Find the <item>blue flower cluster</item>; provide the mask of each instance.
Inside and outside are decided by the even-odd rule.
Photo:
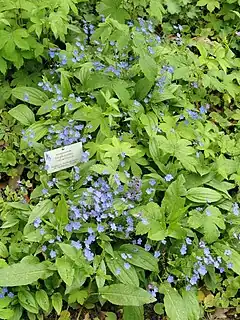
[[[4,288],[0,288],[0,299],[3,299],[5,297],[13,298],[14,297],[14,293],[13,292],[9,292],[8,288],[6,287],[2,287]]]
[[[47,140],[52,141],[54,141],[54,146],[57,147],[69,145],[74,143],[79,142],[85,143],[87,140],[92,138],[91,135],[84,135],[84,126],[85,125],[76,123],[74,120],[69,120],[67,124],[64,126],[55,125],[51,125],[48,130]]]
[[[200,241],[199,246],[200,247],[202,251],[202,255],[196,257],[196,263],[194,263],[194,267],[192,276],[190,277],[186,276],[186,280],[188,283],[186,287],[186,290],[190,290],[192,286],[196,285],[201,278],[202,277],[206,275],[208,271],[208,266],[211,266],[215,268],[221,273],[225,272],[224,264],[221,257],[220,256],[214,257],[212,255],[209,248],[206,245],[203,241]],[[230,257],[232,253],[231,250],[225,250],[224,255]],[[186,254],[186,245],[183,245],[181,249],[181,254]],[[225,264],[228,269],[230,269],[233,267],[233,263],[229,262],[230,263]],[[191,239],[187,238],[186,243],[190,245],[192,243]]]
[[[129,238],[131,233],[134,231],[134,220],[128,210],[134,208],[134,202],[141,200],[141,182],[136,178],[131,179],[128,186],[128,190],[124,190],[124,186],[120,181],[117,175],[115,177],[115,182],[117,186],[115,190],[112,189],[108,182],[104,179],[99,177],[95,182],[92,176],[88,176],[85,182],[86,185],[90,185],[83,193],[80,200],[76,204],[69,200],[70,210],[69,216],[70,220],[69,223],[65,226],[65,230],[70,233],[80,230],[84,223],[97,223],[95,228],[88,228],[88,234],[80,243],[79,239],[72,239],[71,245],[78,249],[83,249],[84,256],[88,261],[92,261],[94,257],[91,247],[96,241],[97,235],[103,232],[116,233],[122,234],[125,238]],[[120,199],[126,208],[125,210],[119,211],[115,206],[116,196]]]

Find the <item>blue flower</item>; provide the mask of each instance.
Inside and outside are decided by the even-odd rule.
[[[39,228],[40,225],[42,221],[40,218],[36,218],[33,224],[35,228]]]
[[[149,183],[152,187],[153,186],[156,184],[156,180],[152,179],[150,181],[149,179]]]
[[[56,251],[52,250],[50,252],[50,256],[51,258],[55,258],[56,256]]]
[[[236,216],[240,215],[239,214],[239,206],[237,202],[235,202],[232,207],[233,214]]]
[[[147,194],[152,194],[154,191],[154,189],[152,188],[147,188],[146,191]]]
[[[144,249],[145,247],[145,251],[147,251],[147,252],[151,250],[151,245],[147,244],[145,244]]]
[[[23,99],[23,100],[28,102],[29,100],[29,95],[26,93],[25,92]]]
[[[123,253],[122,252],[121,256],[125,261],[128,257],[127,254]]]
[[[94,255],[91,251],[90,249],[86,248],[84,250],[84,255],[87,260],[88,261],[92,261],[94,259]]]
[[[9,298],[14,298],[14,293],[13,292],[9,292],[8,295]]]
[[[161,254],[160,251],[155,251],[154,253],[154,257],[157,258],[159,258]]]
[[[49,194],[48,193],[48,190],[45,188],[42,189],[42,194],[45,195]]]
[[[72,240],[71,242],[71,246],[76,248],[77,250],[82,249],[82,245],[81,245],[80,241],[76,241]]]
[[[180,250],[181,255],[186,255],[187,251],[187,247],[186,244],[183,244]]]
[[[186,243],[189,245],[193,244],[192,243],[192,240],[191,239],[187,237],[186,239]]]
[[[191,285],[193,285],[197,284],[197,282],[199,278],[197,275],[193,275],[190,280],[191,281],[189,281]]]
[[[232,253],[232,251],[227,249],[227,251],[226,249],[224,253],[226,256],[230,256]]]
[[[233,265],[234,264],[230,262],[230,263],[227,264],[227,268],[230,269],[232,269]]]
[[[198,270],[197,270],[199,274],[205,276],[203,275],[207,274],[207,271],[205,266],[203,265],[201,265]]]
[[[121,269],[119,268],[117,268],[115,272],[116,275],[119,275],[121,273]]]
[[[171,174],[167,174],[164,178],[166,182],[169,182],[174,179],[172,175]]]
[[[169,275],[167,279],[167,280],[169,283],[173,283],[174,281],[174,277],[171,275]]]
[[[124,262],[124,267],[126,270],[130,269],[131,265],[130,264],[126,262],[125,264]]]

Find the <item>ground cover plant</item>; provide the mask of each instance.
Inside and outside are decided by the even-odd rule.
[[[200,320],[213,313],[239,317],[240,255],[239,204],[240,164],[240,111],[239,106],[240,62],[239,58],[240,24],[239,2],[234,0],[160,0],[104,0],[100,1],[64,0],[18,1],[0,0],[0,193],[0,319],[109,319],[139,320],[143,319]],[[49,173],[49,160],[44,152],[75,144],[82,142],[81,161],[70,168]]]

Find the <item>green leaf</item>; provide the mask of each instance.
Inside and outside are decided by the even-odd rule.
[[[35,118],[34,114],[30,108],[23,104],[21,104],[17,106],[16,107],[11,109],[8,113],[13,117],[18,120],[18,121],[24,125],[29,126],[35,122]]]
[[[156,301],[156,299],[152,297],[152,295],[145,290],[141,288],[130,285],[122,284],[112,284],[114,285],[107,286],[100,289],[99,292],[102,296],[105,299],[109,301],[113,304],[123,306],[141,306],[145,304],[151,303]]]
[[[10,309],[0,309],[0,319],[12,319],[12,318],[14,315],[14,311]]]
[[[125,262],[118,253],[114,252],[114,258],[108,255],[106,255],[105,260],[107,265],[109,269],[116,278],[121,282],[125,284],[130,284],[135,286],[139,286],[139,281],[137,273],[133,265],[129,267],[131,268],[127,269],[123,266]]]
[[[73,281],[74,275],[74,269],[72,265],[72,262],[69,261],[67,257],[64,256],[60,258],[57,258],[56,263],[57,270],[62,280],[70,287]]]
[[[150,253],[145,251],[142,247],[136,245],[127,244],[123,245],[119,248],[119,253],[121,254],[122,253],[129,254],[133,257],[132,258],[128,258],[125,260],[132,264],[143,269],[151,271],[158,273],[159,272],[158,267],[158,262],[156,258]]]
[[[216,202],[222,199],[222,195],[218,192],[212,189],[208,188],[200,187],[195,187],[197,188],[192,188],[187,191],[186,197],[190,200],[197,203],[207,203]]]
[[[11,150],[4,150],[1,155],[0,161],[4,167],[10,166],[8,165],[15,166],[16,164],[16,154]]]
[[[188,318],[185,305],[183,300],[181,296],[176,289],[171,287],[172,286],[166,283],[165,283],[160,286],[160,292],[164,294],[164,304],[167,316],[168,316],[169,320],[188,320]]]
[[[11,287],[27,285],[32,283],[38,280],[38,279],[42,279],[45,278],[50,275],[48,270],[48,266],[44,263],[29,264],[22,262],[20,262],[0,269],[0,287]]]
[[[40,218],[44,216],[53,208],[53,204],[51,200],[47,199],[38,203],[34,208],[30,214],[28,221],[28,224],[30,224],[34,222],[37,218]]]
[[[60,200],[56,209],[55,214],[58,224],[60,227],[61,228],[67,224],[68,222],[68,206],[64,196],[62,194],[61,196],[61,200]]]
[[[156,17],[159,22],[161,23],[162,21],[163,13],[165,13],[165,10],[161,2],[157,0],[150,0],[150,7],[148,11],[150,15],[150,16],[155,17]]]
[[[154,80],[151,81],[146,78],[148,77],[145,77],[141,79],[136,83],[135,90],[136,98],[140,101],[144,99],[147,95],[148,93],[151,89],[154,83]]]
[[[223,229],[225,229],[224,217],[223,216],[218,208],[211,206],[210,206],[205,209],[203,213],[199,212],[195,210],[190,213],[191,215],[188,220],[188,222],[189,226],[195,229],[202,228],[203,230],[204,237],[208,243],[212,243],[218,239],[220,235],[220,230],[219,232],[218,228]]]
[[[157,65],[154,59],[148,55],[141,55],[140,59],[139,60],[139,64],[142,71],[146,77],[149,81],[154,81],[157,74]]]
[[[123,311],[123,320],[144,320],[144,310],[143,306],[124,306]]]
[[[124,81],[118,80],[119,81],[115,81],[112,86],[114,91],[119,99],[121,100],[124,106],[127,106],[129,102],[130,98],[130,95],[126,87],[126,83]]]
[[[0,257],[3,258],[7,258],[8,256],[8,250],[6,246],[3,242],[0,241]]]
[[[32,313],[37,314],[38,314],[39,310],[38,306],[34,297],[29,291],[22,289],[22,290],[18,292],[18,299],[23,308]]]
[[[41,106],[42,104],[48,100],[48,96],[46,94],[39,90],[31,87],[17,87],[12,90],[12,95],[16,98],[20,100],[29,102],[29,103],[37,106]]]
[[[199,304],[197,297],[197,293],[192,290],[188,291],[184,290],[182,293],[182,296],[184,304],[186,309],[188,320],[196,320],[200,319],[200,312],[201,312]]]
[[[216,253],[218,255],[228,264],[228,263],[232,263],[233,265],[231,269],[236,273],[239,275],[240,275],[240,255],[237,251],[230,247],[231,246],[227,243],[222,242],[220,243],[215,243],[213,246],[212,244],[212,248]],[[231,252],[231,254],[230,255],[226,255],[225,252],[226,250],[230,250]]]
[[[58,292],[56,293],[54,293],[51,298],[52,299],[52,303],[53,307],[57,313],[59,315],[60,315],[62,308],[62,303],[63,305],[62,298],[62,297],[60,293]]]
[[[48,295],[47,294],[44,290],[41,289],[36,292],[36,300],[38,304],[43,310],[47,312],[48,311],[50,306],[49,301]]]
[[[4,74],[6,73],[7,69],[7,64],[5,60],[1,57],[0,58],[0,72]]]

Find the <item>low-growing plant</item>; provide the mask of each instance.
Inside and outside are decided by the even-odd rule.
[[[123,320],[144,319],[165,315],[171,320],[200,319],[215,308],[234,308],[236,315],[239,311],[238,285],[240,272],[239,237],[239,189],[240,177],[239,90],[238,31],[235,24],[239,18],[237,1],[226,1],[222,4],[216,1],[105,1],[79,1],[21,2],[14,4],[10,1],[4,2],[1,17],[0,34],[15,33],[21,28],[25,30],[15,42],[13,56],[8,50],[9,35],[3,39],[0,57],[4,62],[0,102],[2,119],[0,134],[1,199],[0,260],[0,319],[48,319],[53,312],[63,319],[70,319],[69,307],[77,312],[76,319],[84,319],[84,308],[92,309],[98,306],[107,311],[105,319],[115,319],[113,305],[120,306]],[[45,152],[77,143],[82,143],[81,161],[70,168],[49,174],[49,162]],[[227,27],[221,22],[215,25],[216,17],[224,17]],[[201,19],[195,26],[195,18]]]

